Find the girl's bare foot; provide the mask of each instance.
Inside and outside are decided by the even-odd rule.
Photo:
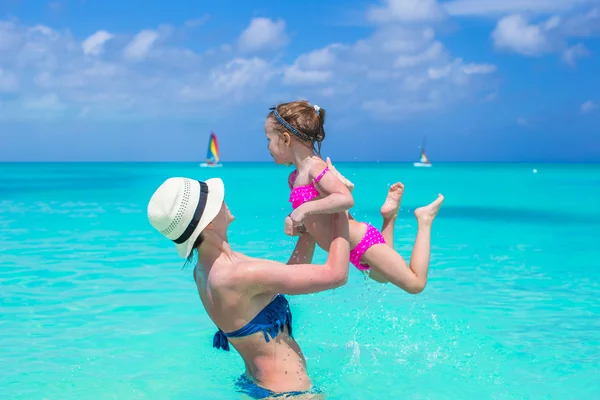
[[[428,205],[423,207],[417,208],[414,213],[419,223],[431,223],[436,216],[444,200],[444,195],[439,194],[437,199]]]
[[[382,216],[384,220],[388,220],[393,218],[397,216],[400,206],[403,194],[404,186],[401,182],[397,182],[390,187],[387,197],[385,201],[380,210]]]

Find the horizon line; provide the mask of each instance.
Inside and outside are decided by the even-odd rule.
[[[111,161],[107,160],[87,161],[0,161],[0,164],[199,164],[203,163],[203,161]],[[521,160],[517,161],[499,160],[493,160],[491,161],[439,161],[430,165],[434,166],[440,164],[530,164],[534,163],[543,164],[575,164],[579,165],[586,164],[600,164],[600,160],[596,161],[590,161],[540,160]],[[335,164],[402,164],[411,165],[416,161],[354,161],[335,161]],[[220,162],[221,165],[236,164],[271,164],[276,165],[271,161],[228,161],[226,162]]]

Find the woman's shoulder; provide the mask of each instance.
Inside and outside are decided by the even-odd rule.
[[[222,266],[221,268],[213,270],[212,278],[213,284],[222,287],[243,287],[251,283],[256,272],[269,266],[273,263],[273,261],[249,256],[240,253],[236,253],[236,260],[231,264]]]

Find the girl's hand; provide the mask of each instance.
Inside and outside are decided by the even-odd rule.
[[[343,182],[346,187],[348,188],[351,193],[354,188],[354,184],[342,175],[333,165],[329,157],[327,157],[326,162],[330,172],[332,172],[339,180]]]
[[[300,236],[306,233],[307,232],[305,227],[303,226],[305,225],[302,225],[294,227],[293,236]]]
[[[296,209],[286,217],[284,225],[284,231],[287,235],[292,236],[297,236],[304,231],[303,223],[305,216],[301,213]]]
[[[300,236],[305,233],[306,233],[306,229],[303,225],[295,226],[294,225],[293,220],[288,216],[287,218],[286,216],[284,231],[287,235],[292,236]]]

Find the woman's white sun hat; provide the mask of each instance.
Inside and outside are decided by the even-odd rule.
[[[219,212],[222,206],[224,198],[224,185],[222,180],[218,178],[209,179],[204,182],[182,177],[172,177],[163,182],[153,194],[148,204],[147,213],[150,224],[163,235],[175,243],[176,249],[180,257],[187,258],[193,250],[193,245],[200,234]]]

